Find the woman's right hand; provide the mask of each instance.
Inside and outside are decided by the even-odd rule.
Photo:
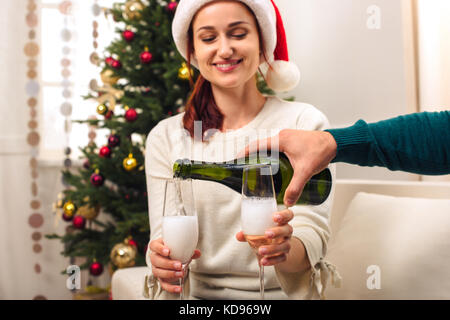
[[[185,276],[182,269],[182,265],[180,261],[170,259],[170,249],[166,246],[165,246],[162,238],[160,238],[150,242],[150,258],[152,269],[153,274],[160,282],[162,289],[171,293],[181,293],[181,288],[179,285],[179,279]],[[196,249],[191,259],[198,259],[201,255],[201,251]]]

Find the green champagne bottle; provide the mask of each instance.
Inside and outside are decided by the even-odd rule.
[[[180,159],[175,162],[173,166],[173,174],[174,178],[204,180],[217,182],[227,186],[241,194],[242,188],[243,170],[246,165],[257,164],[270,164],[272,168],[274,185],[277,198],[277,203],[282,204],[285,192],[293,175],[293,169],[287,157],[284,153],[279,153],[277,157],[268,156],[262,157],[253,155],[243,158],[221,163],[214,163],[197,161],[193,161],[186,159]],[[318,205],[324,202],[328,197],[330,193],[332,185],[332,178],[330,170],[328,168],[315,175],[307,182],[300,197],[296,204],[314,205]]]

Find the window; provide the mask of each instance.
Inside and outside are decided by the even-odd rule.
[[[79,147],[88,145],[89,140],[88,135],[89,129],[87,125],[70,122],[74,120],[85,120],[96,113],[97,102],[93,100],[85,100],[81,97],[89,94],[89,82],[94,78],[100,83],[100,73],[101,69],[90,62],[90,55],[95,51],[102,57],[104,53],[104,48],[109,45],[116,35],[114,31],[117,25],[109,15],[106,19],[104,11],[99,8],[111,6],[111,0],[73,0],[69,16],[61,13],[60,6],[66,1],[58,0],[40,0],[40,33],[39,37],[41,44],[40,66],[41,110],[40,132],[41,136],[40,157],[45,160],[62,161],[65,146],[69,145],[72,149],[71,160],[77,160],[80,154]],[[65,101],[73,107],[69,118],[71,130],[66,134],[65,129],[66,116],[62,114],[61,107]],[[97,131],[96,144],[104,144],[106,132]],[[95,50],[93,44],[94,21],[96,20],[98,36],[96,40],[99,46]],[[64,73],[63,68],[67,69]]]

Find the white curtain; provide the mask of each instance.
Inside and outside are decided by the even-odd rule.
[[[421,111],[435,111],[450,110],[450,8],[450,1],[446,0],[417,0],[418,35],[419,81],[419,97],[420,95],[419,107]],[[434,177],[423,176],[423,180],[427,180],[450,181],[450,175]]]
[[[419,70],[420,96],[420,107],[422,111],[450,110],[450,8],[450,1],[446,0],[435,0],[431,1],[419,0],[417,6],[418,14]]]
[[[26,136],[29,131],[27,124],[30,119],[30,112],[25,91],[26,77],[26,58],[23,50],[28,34],[25,19],[27,1],[6,0],[0,2],[0,41],[0,59],[2,67],[0,78],[1,115],[0,120],[0,251],[0,299],[32,299],[40,294],[49,299],[71,299],[71,292],[65,288],[67,276],[60,275],[60,271],[65,270],[69,261],[58,254],[62,249],[59,242],[45,239],[44,235],[56,231],[62,232],[64,226],[60,222],[58,230],[54,229],[53,223],[52,202],[61,188],[59,168],[53,167],[39,168],[37,181],[41,206],[39,210],[33,211],[30,206],[31,196],[30,149],[26,142]],[[29,216],[35,212],[42,214],[44,218],[44,224],[35,230],[28,223]],[[42,247],[41,253],[35,253],[32,246],[38,242]],[[42,236],[39,241],[32,240],[32,233],[38,231]],[[40,264],[41,272],[36,274],[35,264]]]
[[[38,157],[38,177],[36,181],[38,188],[38,199],[42,205],[35,211],[29,206],[33,198],[31,186],[32,181],[30,164],[31,150],[27,143],[28,125],[30,119],[30,108],[27,104],[28,96],[24,88],[28,80],[26,75],[28,70],[27,63],[29,59],[24,52],[24,47],[28,40],[29,28],[26,23],[25,17],[27,13],[28,0],[1,0],[0,5],[0,60],[2,68],[0,79],[1,114],[0,119],[0,279],[0,299],[31,299],[40,296],[50,299],[73,299],[72,292],[67,289],[66,282],[69,276],[60,273],[70,265],[69,259],[60,254],[64,247],[59,240],[47,240],[45,234],[64,234],[67,223],[61,220],[56,224],[52,206],[63,187],[61,179],[62,159],[55,160]],[[38,129],[41,134],[41,147],[43,138],[42,89],[38,99]],[[110,276],[106,265],[103,275],[97,279],[93,279],[93,286],[107,287]],[[43,224],[36,229],[29,224],[29,218],[34,212],[43,215]],[[81,274],[82,289],[86,286],[89,279],[88,272],[84,270]],[[85,12],[78,12],[80,18],[94,2],[81,7]],[[42,61],[38,55],[38,77],[42,70]],[[38,243],[43,249],[37,254],[32,247]],[[38,42],[41,20],[35,29],[38,35],[35,40]],[[40,232],[41,238],[37,240],[31,237],[36,232]],[[88,17],[78,19],[80,24],[86,24]],[[36,273],[36,264],[40,267]],[[82,264],[79,260],[75,264]],[[59,60],[54,62],[59,65]],[[59,107],[54,112],[59,112]]]

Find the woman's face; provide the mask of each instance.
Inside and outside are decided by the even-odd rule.
[[[214,85],[225,88],[235,88],[245,85],[249,80],[254,81],[254,77],[259,65],[262,63],[262,56],[260,53],[260,45],[256,19],[245,5],[237,1],[215,1],[205,6],[197,12],[192,24],[193,33],[194,55],[198,62],[199,69],[203,77],[209,81]]]

